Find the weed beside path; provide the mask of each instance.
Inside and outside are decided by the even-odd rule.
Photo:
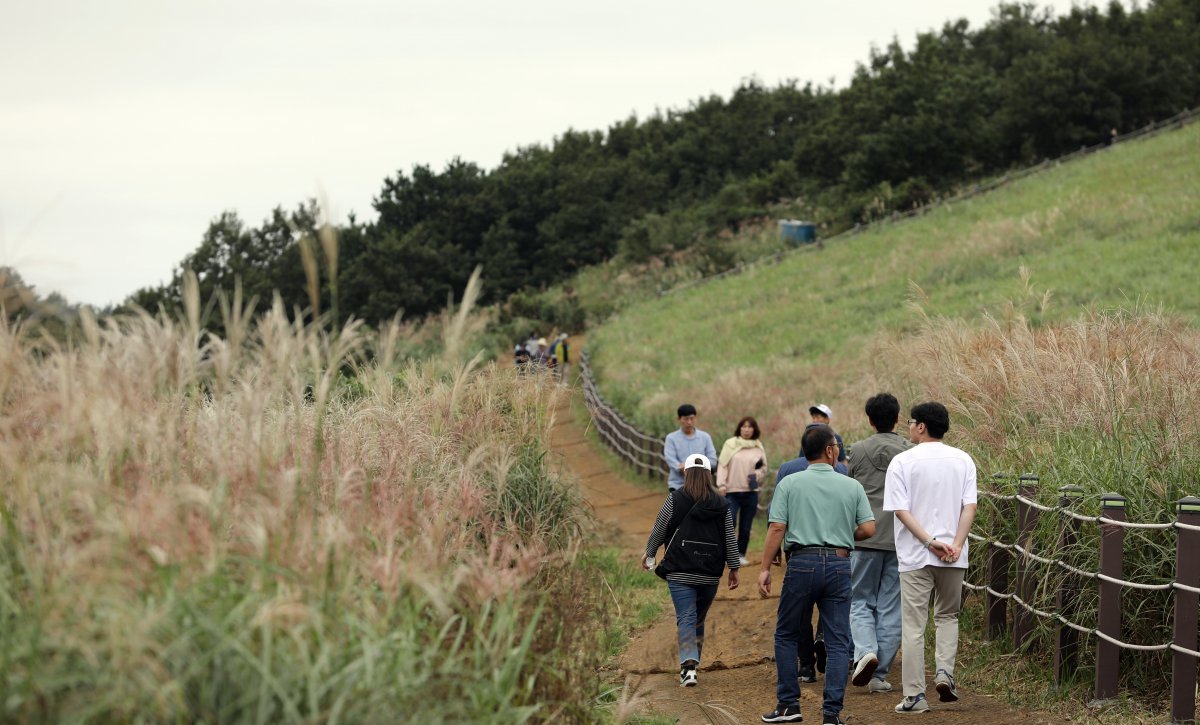
[[[774,705],[775,669],[773,655],[776,598],[761,600],[753,588],[758,566],[751,564],[740,588],[731,592],[723,585],[708,617],[704,657],[698,687],[684,690],[678,686],[674,615],[668,600],[660,616],[632,639],[618,658],[616,677],[626,684],[628,701],[640,714],[665,716],[681,723],[753,723]],[[579,479],[584,495],[599,524],[611,532],[629,566],[635,568],[665,493],[629,483],[611,468],[589,432],[572,417],[567,396],[560,401],[550,447]],[[1012,709],[993,698],[971,692],[972,684],[968,673],[962,679],[962,700],[950,706],[935,702],[932,710],[920,718],[922,723],[1050,723],[1060,719],[1047,714]],[[890,694],[868,695],[863,688],[848,687],[843,717],[857,723],[888,723],[901,718],[891,710],[899,699],[899,658],[888,679],[896,689]],[[811,722],[820,715],[821,683],[802,686],[802,710]],[[762,552],[750,551],[751,562]]]

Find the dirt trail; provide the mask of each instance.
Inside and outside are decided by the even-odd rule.
[[[773,641],[777,598],[761,600],[754,589],[758,566],[752,563],[739,589],[729,592],[724,582],[707,618],[704,655],[697,688],[679,688],[674,613],[668,609],[661,619],[634,637],[618,664],[645,703],[646,710],[676,718],[680,723],[759,722],[759,714],[773,709],[775,680]],[[633,561],[643,547],[665,494],[630,484],[611,471],[575,421],[564,396],[552,434],[552,447],[579,478],[586,497],[599,519],[615,528]],[[941,704],[934,695],[930,711],[920,716],[901,716],[892,711],[899,699],[899,656],[887,677],[894,689],[892,693],[867,694],[865,688],[847,687],[843,718],[852,724],[885,723],[917,719],[920,723],[1050,723],[1058,720],[1046,714],[1013,710],[994,698],[972,693],[970,680],[962,682],[962,698],[955,704]],[[815,684],[802,684],[802,710],[806,722],[821,722],[821,679]],[[723,720],[715,711],[722,710],[730,717]],[[755,563],[758,552],[749,552],[749,558]],[[783,578],[776,574],[775,592]]]

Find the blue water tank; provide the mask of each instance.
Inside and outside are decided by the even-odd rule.
[[[816,241],[816,227],[815,223],[790,219],[778,221],[781,238],[796,245],[810,243]]]

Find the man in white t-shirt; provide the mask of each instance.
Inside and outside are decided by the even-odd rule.
[[[958,700],[954,676],[962,586],[968,562],[968,533],[975,517],[977,500],[976,466],[967,452],[941,443],[949,427],[948,411],[941,403],[925,402],[912,408],[908,425],[908,438],[916,446],[893,457],[886,474],[883,510],[894,512],[897,523],[894,532],[901,591],[902,629],[902,671],[904,698],[894,709],[898,714],[928,711],[925,695],[924,639],[931,594],[933,599],[936,634],[935,656],[936,660],[935,686],[943,703]]]

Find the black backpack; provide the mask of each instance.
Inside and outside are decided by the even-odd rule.
[[[669,534],[669,538],[662,561],[655,569],[655,574],[664,579],[671,573],[686,573],[718,577],[722,576],[726,562],[726,550],[725,523],[727,504],[724,498],[716,495],[700,506],[680,489],[671,493],[674,498],[672,522],[673,532]]]

